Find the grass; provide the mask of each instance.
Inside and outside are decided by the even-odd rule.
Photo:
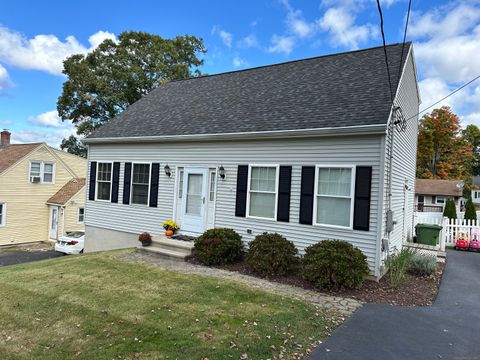
[[[295,358],[333,329],[336,322],[336,314],[323,312],[310,304],[245,287],[234,282],[166,271],[150,265],[128,262],[118,258],[118,252],[78,256],[74,256],[0,268],[0,359],[13,359],[212,359],[263,359],[279,357],[281,352],[285,358]]]

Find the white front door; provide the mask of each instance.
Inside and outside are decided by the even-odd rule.
[[[51,239],[57,239],[58,219],[58,207],[56,207],[52,206],[51,209],[50,226],[50,230],[49,234]]]
[[[203,233],[205,229],[206,203],[208,176],[208,169],[198,168],[185,168],[184,171],[183,192],[182,201],[182,215],[181,228],[183,232],[195,234]]]

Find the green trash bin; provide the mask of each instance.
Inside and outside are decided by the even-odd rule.
[[[416,231],[416,235],[417,243],[436,246],[439,242],[439,237],[442,226],[437,225],[433,224],[417,224],[415,227]]]

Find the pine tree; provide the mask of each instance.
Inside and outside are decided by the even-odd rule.
[[[472,200],[473,199],[469,198],[466,203],[465,210],[465,214],[464,218],[467,220],[477,220],[476,210]]]
[[[454,202],[453,199],[448,198],[445,204],[443,216],[446,217],[448,217],[450,219],[456,219],[457,217],[456,211],[456,207]]]

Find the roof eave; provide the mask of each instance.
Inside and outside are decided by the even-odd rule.
[[[254,139],[283,138],[298,138],[339,135],[385,134],[386,130],[386,124],[367,125],[342,127],[336,127],[312,129],[281,130],[275,131],[248,132],[209,134],[177,135],[126,137],[85,138],[81,140],[84,144],[113,143],[157,142],[201,141],[216,140],[231,140]]]

